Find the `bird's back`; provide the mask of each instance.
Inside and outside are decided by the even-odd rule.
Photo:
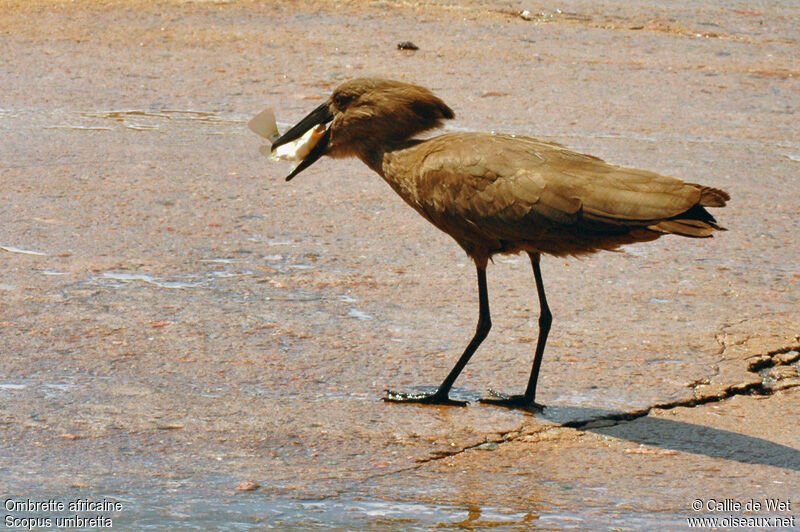
[[[729,197],[724,191],[689,183],[647,171],[611,165],[595,157],[575,152],[556,144],[525,137],[479,133],[453,133],[418,142],[385,154],[382,168],[384,177],[407,202],[438,227],[451,235],[473,256],[524,250],[560,255],[589,253],[600,249],[613,249],[623,244],[654,239],[665,232],[695,237],[706,237],[719,227],[704,206],[723,206]]]

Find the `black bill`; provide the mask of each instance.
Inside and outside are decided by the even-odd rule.
[[[330,129],[327,129],[324,134],[308,154],[294,169],[285,179],[286,181],[290,181],[293,177],[312,164],[322,156],[327,148],[330,136]]]
[[[280,146],[296,140],[316,126],[330,122],[333,117],[330,112],[328,102],[322,104],[315,109],[294,126],[276,140],[271,147],[271,152],[273,152]],[[286,178],[287,181],[291,179],[301,171],[309,166],[323,155],[329,140],[329,130],[324,135],[299,165]]]

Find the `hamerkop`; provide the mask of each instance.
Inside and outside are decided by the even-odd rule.
[[[540,305],[539,335],[528,385],[524,395],[505,396],[498,394],[482,401],[527,409],[541,408],[535,402],[537,379],[552,318],[546,299],[540,267],[540,254],[577,256],[639,242],[651,241],[667,233],[696,238],[711,237],[714,230],[723,230],[704,207],[722,207],[730,197],[726,192],[646,171],[611,165],[596,157],[575,152],[555,143],[515,135],[457,132],[420,140],[413,137],[454,117],[454,112],[428,89],[407,83],[380,79],[357,79],[341,84],[328,99],[273,143],[272,153],[298,162],[287,181],[325,154],[333,158],[356,156],[381,176],[404,201],[435,226],[453,237],[475,263],[479,290],[479,314],[476,333],[455,365],[434,394],[387,393],[386,401],[437,404],[466,404],[449,398],[451,386],[491,328],[485,269],[492,255],[526,252],[530,257]]]

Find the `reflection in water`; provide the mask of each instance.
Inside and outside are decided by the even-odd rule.
[[[519,513],[503,513],[491,508],[484,508],[471,502],[467,507],[468,516],[464,520],[448,524],[440,523],[436,528],[456,528],[470,530],[481,530],[502,528],[505,529],[519,529],[528,530],[538,528],[534,525],[538,519],[538,515],[531,512]]]

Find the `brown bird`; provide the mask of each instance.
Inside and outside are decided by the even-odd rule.
[[[697,238],[711,237],[714,230],[723,230],[704,207],[723,207],[730,196],[724,191],[641,170],[615,166],[593,156],[577,153],[555,143],[514,135],[478,133],[451,133],[427,139],[414,139],[417,134],[442,125],[442,120],[454,118],[453,110],[426,88],[402,82],[380,79],[354,79],[337,87],[330,98],[274,142],[271,153],[300,161],[287,181],[325,154],[334,158],[356,156],[381,176],[404,201],[435,226],[452,236],[476,264],[479,295],[479,317],[474,337],[438,390],[431,394],[386,393],[385,401],[465,405],[448,397],[451,386],[491,328],[485,269],[492,255],[525,252],[530,256],[540,304],[539,335],[529,381],[524,395],[505,396],[497,394],[484,402],[528,409],[542,408],[535,402],[537,380],[552,316],[547,303],[540,268],[540,254],[577,256],[604,250],[614,250],[625,244],[655,240],[666,233]]]

